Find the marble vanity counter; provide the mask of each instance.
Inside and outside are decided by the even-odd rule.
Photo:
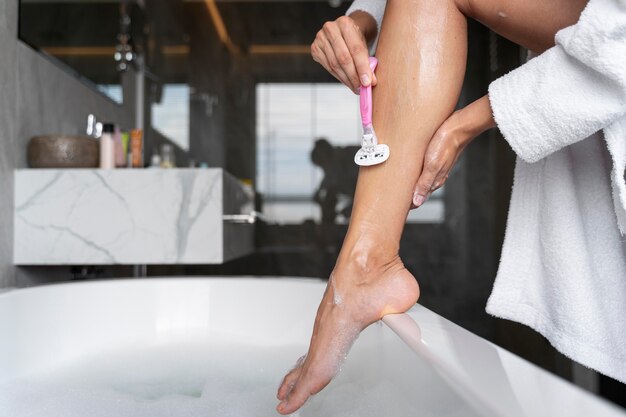
[[[218,264],[230,259],[250,253],[253,249],[253,224],[233,223],[222,220],[234,214],[249,214],[252,209],[252,197],[234,177],[220,169],[93,170],[89,169],[55,170],[24,169],[15,172],[14,229],[14,264],[19,265],[89,265],[118,264]]]

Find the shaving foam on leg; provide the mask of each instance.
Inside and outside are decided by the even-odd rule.
[[[390,152],[388,145],[383,144],[379,144],[372,124],[372,86],[360,87],[360,107],[363,130],[363,135],[361,143],[361,148],[356,154],[354,160],[357,165],[364,166],[376,165],[385,161],[389,158]],[[374,71],[377,65],[377,59],[370,56],[369,61],[370,68]]]

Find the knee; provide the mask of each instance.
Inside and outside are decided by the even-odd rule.
[[[472,5],[473,1],[471,0],[451,0],[451,1],[458,10],[466,16],[469,17],[473,16],[472,15],[472,9],[473,9]]]
[[[428,4],[435,4],[439,7],[447,7],[448,10],[452,10],[456,9],[459,13],[464,15],[467,17],[473,17],[473,3],[477,1],[484,1],[482,0],[419,0],[414,2],[416,6]],[[406,10],[407,3],[406,0],[387,0],[387,5],[391,4],[400,9]]]
[[[470,9],[470,4],[471,0],[436,0],[436,4],[437,3],[442,6],[445,4],[448,4],[462,12]],[[406,0],[387,0],[387,3],[392,3],[397,4],[401,6],[406,6]],[[424,0],[421,1],[424,2]]]

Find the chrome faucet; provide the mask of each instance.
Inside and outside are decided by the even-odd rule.
[[[103,126],[101,122],[98,122],[95,115],[91,114],[89,114],[87,120],[86,134],[91,137],[95,138],[99,138],[102,134],[102,130]]]

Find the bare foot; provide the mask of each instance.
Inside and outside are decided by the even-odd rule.
[[[337,265],[332,274],[318,310],[308,352],[284,378],[278,391],[277,398],[281,401],[276,410],[282,414],[290,414],[300,408],[310,396],[319,392],[328,384],[338,371],[350,348],[361,331],[387,314],[406,312],[415,304],[419,296],[419,287],[414,277],[404,266],[396,255],[391,261],[374,268],[359,267],[356,263],[350,262],[346,265]]]

